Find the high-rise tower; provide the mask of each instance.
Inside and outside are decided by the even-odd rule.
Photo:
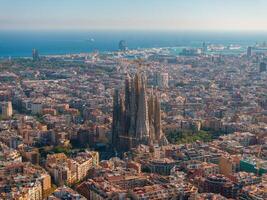
[[[125,40],[121,40],[119,43],[119,50],[121,51],[125,51],[129,48],[127,48],[127,44]]]
[[[33,61],[38,61],[39,59],[39,53],[37,49],[33,49],[32,51],[32,55]]]

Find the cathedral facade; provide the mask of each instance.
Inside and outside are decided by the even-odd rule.
[[[149,95],[147,94],[146,83],[146,77],[139,72],[132,78],[128,74],[125,79],[125,85],[124,92],[120,92],[116,89],[114,93],[113,108],[112,140],[112,144],[114,148],[118,151],[127,151],[130,149],[135,147],[140,144],[153,145],[157,144],[160,145],[167,143],[166,137],[164,135],[162,131],[161,124],[161,112],[160,103],[158,95],[151,91]]]

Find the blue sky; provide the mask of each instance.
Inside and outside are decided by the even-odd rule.
[[[41,30],[45,29],[49,30],[58,29],[87,30],[94,29],[134,30],[136,29],[145,30],[230,30],[236,31],[243,30],[250,31],[267,30],[267,0],[0,0],[0,30],[17,29],[23,30],[34,29]]]

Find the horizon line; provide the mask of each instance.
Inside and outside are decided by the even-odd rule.
[[[74,32],[91,31],[100,32],[107,31],[120,32],[118,31],[129,32],[133,31],[140,32],[214,32],[219,33],[217,32],[228,33],[267,33],[267,30],[245,30],[243,29],[239,30],[221,29],[223,30],[215,29],[209,29],[211,30],[205,29],[121,29],[103,28],[81,29],[72,29],[68,28],[58,29],[15,29],[11,28],[13,29],[1,29],[0,32],[16,32],[14,31],[21,32],[27,32],[31,31],[38,32],[44,31],[42,32],[50,32],[59,31],[57,32],[64,31]]]

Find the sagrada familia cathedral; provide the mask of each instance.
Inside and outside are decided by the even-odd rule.
[[[114,94],[113,113],[112,138],[112,144],[114,148],[118,151],[126,151],[139,145],[139,144],[154,145],[164,145],[168,142],[165,136],[162,131],[161,122],[161,112],[160,103],[158,95],[153,92],[153,88],[149,95],[147,94],[146,83],[146,77],[138,71],[133,79],[128,75],[126,76],[125,83],[125,92],[120,92],[116,89]]]

